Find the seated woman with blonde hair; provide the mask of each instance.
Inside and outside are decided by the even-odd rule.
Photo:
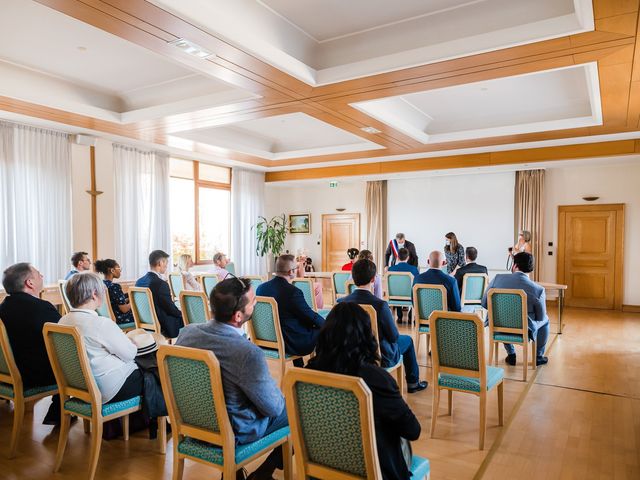
[[[191,254],[183,254],[179,256],[178,264],[178,268],[183,278],[183,282],[186,290],[196,291],[200,291],[201,287],[195,278],[193,274],[188,271],[194,264]]]

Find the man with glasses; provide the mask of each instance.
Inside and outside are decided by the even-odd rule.
[[[89,257],[87,252],[80,251],[74,253],[71,258],[71,261],[73,268],[69,271],[65,277],[65,280],[67,280],[72,276],[77,273],[85,271],[90,271],[92,262]]]
[[[310,354],[315,348],[319,331],[326,320],[311,308],[306,301],[302,291],[291,283],[296,276],[297,266],[294,255],[286,254],[277,258],[275,277],[259,286],[256,293],[260,296],[272,297],[276,300],[286,353],[290,355],[304,356]],[[302,359],[295,359],[293,364],[300,367],[304,365]]]
[[[256,296],[248,280],[229,275],[227,279],[219,282],[211,293],[210,300],[214,320],[203,324],[191,324],[182,329],[175,345],[212,350],[220,363],[225,400],[230,421],[238,444],[246,444],[256,441],[273,432],[288,425],[284,397],[271,376],[262,350],[247,339],[242,325],[251,318],[256,301]],[[248,479],[271,479],[275,468],[282,469],[282,449],[278,446],[260,467],[250,475]],[[244,470],[238,470],[236,479],[245,479]]]

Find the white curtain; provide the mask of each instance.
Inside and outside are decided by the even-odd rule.
[[[115,234],[116,238],[116,258],[123,270],[123,278],[133,279],[142,276],[148,269],[148,255],[153,250],[160,249],[171,254],[169,207],[169,158],[166,153],[140,150],[126,146],[113,144],[116,222]]]
[[[68,134],[0,121],[0,270],[18,262],[30,262],[44,275],[45,283],[53,283],[67,272],[72,246],[71,209],[71,151]]]
[[[262,275],[266,273],[266,259],[256,256],[256,241],[255,232],[252,227],[257,223],[258,217],[264,215],[265,190],[265,178],[264,173],[237,169],[232,170],[232,186],[231,190],[232,202],[232,210],[231,221],[232,225],[231,248],[231,255],[236,267],[236,272],[240,275]]]

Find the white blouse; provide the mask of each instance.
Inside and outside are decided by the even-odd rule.
[[[185,288],[186,290],[195,291],[201,291],[201,286],[196,279],[192,273],[187,271],[181,271],[183,277]]]
[[[72,309],[70,313],[61,318],[58,324],[78,327],[83,338],[90,364],[91,369],[102,396],[102,402],[107,403],[115,396],[124,384],[129,375],[138,368],[134,360],[138,349],[126,336],[117,324],[110,319],[98,316],[95,311],[83,309]]]

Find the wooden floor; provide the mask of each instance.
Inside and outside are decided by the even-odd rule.
[[[439,414],[435,440],[428,437],[431,414],[432,388],[407,398],[424,428],[420,439],[413,443],[414,453],[431,459],[432,479],[602,479],[640,479],[640,315],[572,309],[565,309],[565,333],[551,336],[548,346],[549,363],[530,376],[527,383],[521,382],[521,366],[505,366],[505,426],[497,426],[497,401],[495,391],[489,398],[485,451],[477,451],[478,429],[478,400],[470,395],[455,394],[453,417],[446,416],[446,401]],[[36,404],[33,414],[26,414],[18,457],[12,460],[6,459],[12,416],[11,405],[0,402],[0,479],[81,479],[86,477],[86,461],[89,451],[89,437],[84,434],[81,421],[73,426],[61,471],[55,475],[51,474],[57,442],[57,430],[41,425],[49,400],[45,399]],[[171,479],[171,440],[165,457],[155,452],[154,443],[141,434],[135,434],[127,444],[121,440],[103,442],[97,479]],[[215,470],[187,461],[184,479],[219,478]],[[423,347],[420,360],[422,376],[430,379]],[[554,309],[549,310],[555,323]],[[499,358],[504,361],[503,350]]]

